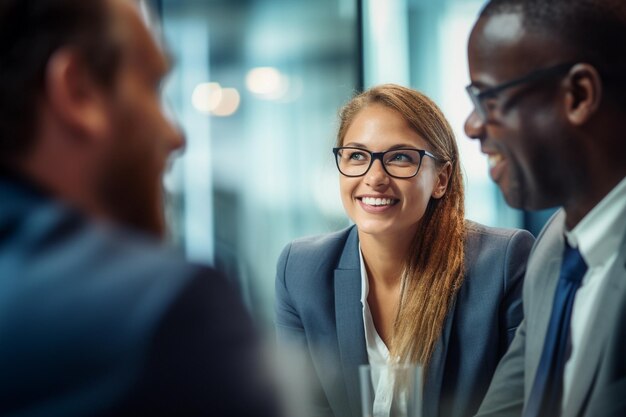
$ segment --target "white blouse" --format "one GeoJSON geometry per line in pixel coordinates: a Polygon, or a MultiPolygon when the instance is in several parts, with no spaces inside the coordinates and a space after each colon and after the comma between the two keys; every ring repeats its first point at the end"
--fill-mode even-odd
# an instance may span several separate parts
{"type": "Polygon", "coordinates": [[[372,368],[371,376],[374,389],[374,394],[373,415],[377,417],[388,417],[391,415],[398,415],[397,410],[406,410],[407,392],[404,390],[395,393],[395,399],[394,397],[395,375],[385,372],[384,368],[375,367],[378,365],[385,365],[389,364],[390,353],[386,345],[376,330],[367,300],[369,291],[368,276],[359,244],[359,249],[361,276],[361,301],[363,308],[363,322],[367,349],[368,361],[372,368]]]}

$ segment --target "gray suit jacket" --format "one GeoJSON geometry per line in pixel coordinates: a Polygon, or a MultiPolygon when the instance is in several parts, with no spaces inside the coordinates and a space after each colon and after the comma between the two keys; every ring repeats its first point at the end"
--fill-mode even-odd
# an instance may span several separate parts
{"type": "MultiPolygon", "coordinates": [[[[550,219],[537,240],[528,264],[523,294],[525,317],[510,348],[499,365],[478,416],[519,416],[529,396],[539,363],[551,312],[554,294],[559,275],[564,243],[565,213],[561,210],[550,219]]],[[[622,241],[618,259],[600,294],[600,301],[594,307],[591,332],[587,337],[590,342],[583,347],[584,366],[576,370],[569,403],[564,406],[562,416],[626,416],[626,235],[622,241]]]]}
{"type": "MultiPolygon", "coordinates": [[[[300,359],[311,372],[312,382],[318,389],[311,414],[341,417],[360,416],[358,365],[368,363],[362,317],[361,292],[361,277],[356,226],[332,234],[294,241],[285,248],[278,262],[276,285],[276,323],[279,342],[284,346],[294,346],[303,355],[300,359]]],[[[466,416],[474,413],[483,397],[499,360],[506,350],[522,317],[521,286],[527,257],[533,242],[532,236],[526,231],[490,228],[469,222],[466,249],[466,277],[446,320],[441,338],[432,357],[424,390],[424,416],[466,416]]]]}

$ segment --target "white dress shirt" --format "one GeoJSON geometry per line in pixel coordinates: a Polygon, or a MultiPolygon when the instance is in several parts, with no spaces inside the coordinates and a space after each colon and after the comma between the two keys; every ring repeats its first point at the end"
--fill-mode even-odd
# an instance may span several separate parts
{"type": "Polygon", "coordinates": [[[599,296],[602,287],[606,281],[608,272],[615,262],[618,254],[619,246],[626,232],[626,177],[570,231],[565,231],[565,236],[570,246],[578,249],[587,265],[588,269],[575,296],[571,319],[571,355],[564,368],[563,390],[562,405],[566,405],[572,384],[576,377],[576,371],[586,359],[581,356],[581,347],[586,343],[597,343],[585,337],[593,323],[590,322],[591,314],[599,296]]]}
{"type": "Polygon", "coordinates": [[[371,374],[374,393],[373,416],[390,416],[392,412],[397,406],[401,409],[405,408],[403,403],[406,402],[408,393],[404,390],[397,391],[394,395],[395,378],[394,374],[387,373],[383,370],[374,366],[379,365],[388,365],[390,362],[390,354],[388,349],[384,342],[376,330],[367,300],[369,291],[368,277],[363,258],[359,245],[360,266],[362,283],[361,288],[361,301],[363,308],[363,321],[366,343],[368,359],[369,364],[373,365],[371,374]]]}

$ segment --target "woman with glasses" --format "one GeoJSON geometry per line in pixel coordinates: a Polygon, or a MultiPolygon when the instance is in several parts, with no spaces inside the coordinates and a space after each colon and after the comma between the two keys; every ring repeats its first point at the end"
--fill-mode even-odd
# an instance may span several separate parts
{"type": "Polygon", "coordinates": [[[395,85],[381,85],[354,97],[341,111],[336,147],[333,151],[340,177],[340,189],[343,206],[354,225],[332,234],[293,241],[285,248],[278,261],[276,285],[276,324],[279,344],[298,353],[299,365],[306,365],[308,382],[312,385],[312,414],[340,417],[360,416],[358,366],[369,363],[418,363],[424,368],[423,416],[470,416],[476,412],[499,360],[506,350],[522,317],[521,292],[525,263],[534,238],[523,230],[490,228],[464,219],[464,192],[457,145],[451,128],[438,107],[420,92],[395,85]]]}

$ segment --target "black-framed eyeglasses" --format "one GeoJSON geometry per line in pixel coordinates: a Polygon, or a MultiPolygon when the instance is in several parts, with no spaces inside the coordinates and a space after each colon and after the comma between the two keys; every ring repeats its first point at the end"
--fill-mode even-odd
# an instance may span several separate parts
{"type": "Polygon", "coordinates": [[[472,102],[479,117],[484,121],[488,118],[489,112],[484,102],[484,99],[494,97],[501,92],[507,89],[520,85],[530,83],[553,76],[563,74],[570,70],[576,63],[563,63],[557,65],[537,70],[518,78],[498,85],[481,91],[480,88],[472,84],[466,86],[466,90],[472,102]]]}
{"type": "Polygon", "coordinates": [[[372,152],[368,150],[356,147],[335,147],[333,151],[338,169],[341,174],[348,177],[357,177],[365,175],[369,170],[376,159],[380,160],[385,171],[390,176],[396,178],[410,178],[416,176],[419,170],[424,156],[430,157],[438,161],[439,159],[433,154],[425,150],[410,148],[400,148],[388,150],[384,152],[372,152]]]}

